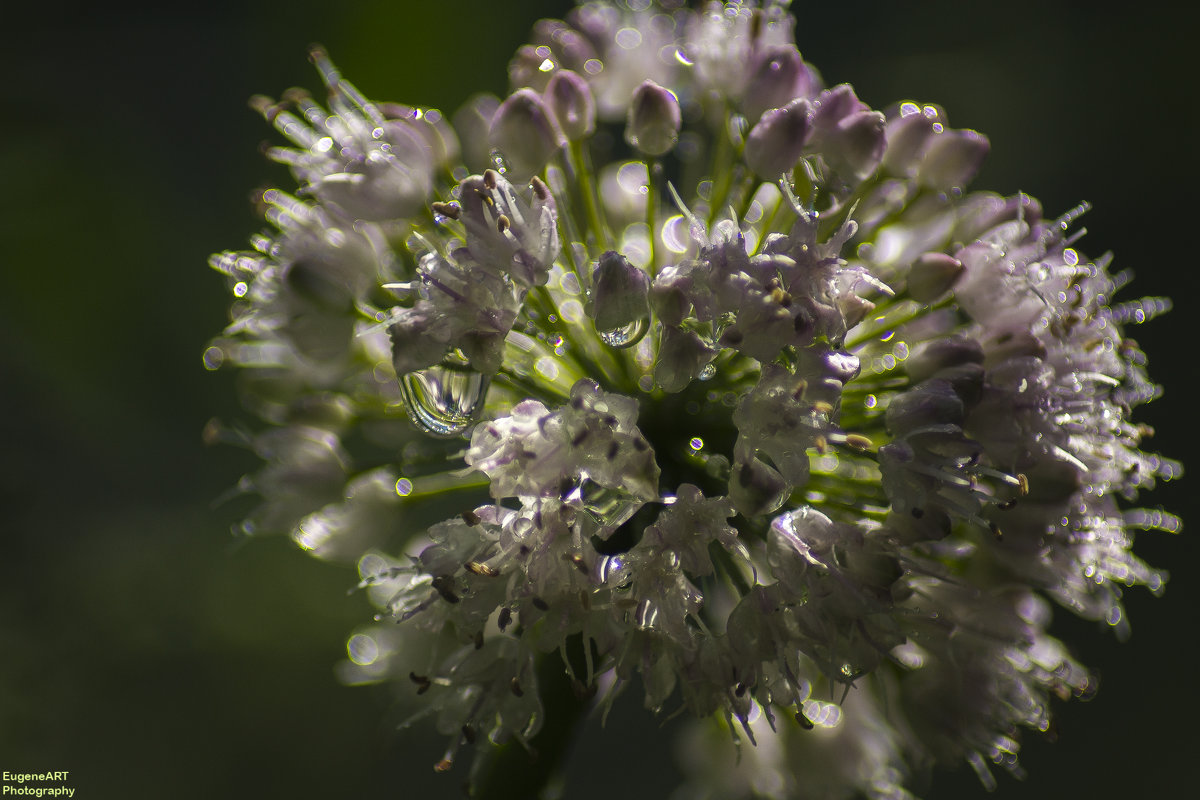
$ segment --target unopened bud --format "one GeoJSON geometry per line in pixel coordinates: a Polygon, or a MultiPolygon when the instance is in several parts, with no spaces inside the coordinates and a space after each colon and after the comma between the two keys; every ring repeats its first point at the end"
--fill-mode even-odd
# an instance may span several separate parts
{"type": "Polygon", "coordinates": [[[933,378],[895,396],[888,406],[885,417],[887,430],[895,437],[900,438],[923,428],[934,426],[952,425],[961,426],[964,419],[964,404],[949,382],[933,378]]]}
{"type": "Polygon", "coordinates": [[[962,262],[944,253],[930,252],[922,255],[914,262],[909,273],[907,286],[910,297],[920,303],[929,303],[940,297],[954,286],[964,271],[962,262]]]}
{"type": "Polygon", "coordinates": [[[882,162],[883,169],[891,175],[910,177],[916,174],[925,148],[935,133],[935,125],[945,125],[945,117],[937,107],[928,105],[922,106],[910,101],[901,104],[898,115],[888,120],[885,129],[887,149],[882,162]]]}
{"type": "Polygon", "coordinates": [[[944,131],[935,136],[926,149],[918,171],[918,179],[921,184],[939,191],[963,188],[975,176],[990,148],[988,138],[974,131],[968,130],[944,131]]]}
{"type": "Polygon", "coordinates": [[[682,125],[681,111],[678,100],[674,93],[647,79],[635,92],[629,108],[625,138],[630,145],[649,156],[662,156],[674,148],[682,125]]]}
{"type": "Polygon", "coordinates": [[[473,97],[455,112],[452,118],[453,127],[459,137],[463,162],[472,174],[478,174],[491,167],[489,133],[492,121],[501,101],[492,94],[480,94],[473,97]]]}
{"type": "Polygon", "coordinates": [[[807,94],[813,81],[808,68],[804,63],[798,50],[793,45],[767,48],[757,56],[757,61],[747,85],[742,101],[742,108],[747,118],[753,122],[769,109],[781,107],[807,94]]]}
{"type": "Polygon", "coordinates": [[[531,89],[519,89],[501,103],[492,120],[489,137],[491,144],[503,154],[514,177],[518,181],[525,180],[541,171],[563,143],[540,96],[531,89]]]}
{"type": "Polygon", "coordinates": [[[647,301],[649,282],[646,273],[632,264],[622,255],[614,251],[609,251],[602,254],[593,273],[593,288],[590,311],[597,331],[607,331],[625,327],[636,321],[649,318],[649,306],[647,301]]]}
{"type": "Polygon", "coordinates": [[[586,81],[578,74],[569,70],[560,70],[551,78],[545,93],[545,103],[553,113],[561,131],[569,141],[577,141],[591,135],[595,129],[595,104],[591,90],[586,81]]]}
{"type": "Polygon", "coordinates": [[[773,179],[782,173],[790,171],[799,161],[810,132],[811,105],[804,99],[795,99],[782,108],[775,108],[765,112],[749,133],[744,151],[746,162],[754,172],[764,179],[773,179]]]}

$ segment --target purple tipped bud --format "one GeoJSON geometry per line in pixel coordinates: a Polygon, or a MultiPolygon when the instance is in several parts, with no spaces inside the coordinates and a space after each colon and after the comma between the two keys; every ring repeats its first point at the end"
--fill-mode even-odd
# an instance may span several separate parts
{"type": "Polygon", "coordinates": [[[799,161],[810,132],[811,105],[805,99],[795,99],[782,108],[774,108],[764,113],[747,137],[744,154],[746,162],[754,172],[765,179],[773,179],[782,173],[790,171],[799,161]]]}
{"type": "Polygon", "coordinates": [[[964,419],[964,404],[949,382],[937,379],[924,382],[896,396],[889,405],[885,415],[885,422],[888,431],[899,439],[921,429],[947,425],[961,426],[964,419]]]}
{"type": "Polygon", "coordinates": [[[458,133],[464,163],[472,174],[480,174],[485,170],[493,166],[490,157],[489,133],[492,121],[501,101],[492,94],[480,94],[473,97],[453,114],[452,121],[454,130],[458,133]]]}
{"type": "Polygon", "coordinates": [[[884,129],[885,120],[882,114],[872,111],[863,111],[851,115],[840,122],[838,126],[838,134],[831,147],[832,152],[836,153],[839,166],[845,169],[852,175],[860,179],[866,178],[876,169],[882,158],[886,145],[884,129]]]}
{"type": "Polygon", "coordinates": [[[595,129],[595,103],[590,88],[585,80],[578,74],[569,70],[559,70],[551,79],[545,93],[545,103],[553,113],[561,130],[569,141],[577,141],[591,135],[595,129]]]}
{"type": "Polygon", "coordinates": [[[767,110],[784,106],[793,100],[807,95],[813,82],[811,73],[804,63],[798,50],[793,45],[767,48],[757,56],[757,63],[749,80],[742,101],[742,108],[747,118],[752,121],[757,120],[767,110]]]}
{"type": "Polygon", "coordinates": [[[662,156],[674,148],[682,125],[680,106],[675,94],[650,80],[646,80],[636,90],[630,104],[625,139],[631,145],[648,156],[662,156]]]}
{"type": "Polygon", "coordinates": [[[941,191],[963,188],[977,173],[990,147],[988,138],[974,131],[968,130],[944,131],[935,136],[927,147],[918,171],[918,179],[923,185],[941,191]]]}
{"type": "Polygon", "coordinates": [[[953,335],[946,338],[934,339],[916,348],[905,364],[905,368],[913,382],[920,382],[937,375],[945,370],[955,368],[968,364],[981,365],[985,359],[982,347],[975,339],[961,335],[953,335]]]}
{"type": "Polygon", "coordinates": [[[531,89],[519,89],[501,103],[492,120],[489,139],[492,145],[502,153],[512,174],[518,180],[525,180],[541,171],[554,154],[564,143],[539,95],[531,89]]]}
{"type": "Polygon", "coordinates": [[[843,84],[823,92],[814,104],[812,115],[813,134],[808,144],[808,150],[822,154],[834,169],[847,178],[865,179],[878,167],[886,148],[885,119],[882,114],[872,111],[857,98],[850,86],[843,84]]]}
{"type": "Polygon", "coordinates": [[[607,331],[625,327],[635,322],[649,317],[649,306],[647,301],[649,282],[647,274],[632,264],[622,255],[614,251],[609,251],[602,254],[593,273],[593,288],[590,311],[597,331],[607,331]]]}
{"type": "Polygon", "coordinates": [[[916,174],[924,149],[935,134],[935,125],[945,125],[945,117],[937,107],[928,105],[922,107],[912,101],[900,104],[899,115],[888,120],[885,130],[887,147],[882,164],[885,171],[893,175],[910,177],[916,174]]]}
{"type": "Polygon", "coordinates": [[[922,255],[913,263],[908,279],[908,292],[913,299],[921,303],[932,302],[951,289],[962,275],[964,268],[960,261],[944,253],[930,252],[922,255]]]}

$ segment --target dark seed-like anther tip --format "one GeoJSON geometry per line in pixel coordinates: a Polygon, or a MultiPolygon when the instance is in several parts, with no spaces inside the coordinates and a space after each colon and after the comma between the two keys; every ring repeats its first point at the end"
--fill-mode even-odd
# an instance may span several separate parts
{"type": "Polygon", "coordinates": [[[507,216],[501,213],[497,219],[497,229],[499,233],[504,234],[511,226],[511,222],[507,216]]]}
{"type": "Polygon", "coordinates": [[[489,189],[495,189],[497,185],[498,173],[492,169],[487,169],[483,174],[484,185],[489,189]]]}
{"type": "Polygon", "coordinates": [[[449,758],[444,758],[434,765],[434,771],[440,773],[447,772],[452,766],[453,761],[449,758]]]}
{"type": "Polygon", "coordinates": [[[550,194],[549,190],[545,183],[538,177],[534,176],[531,181],[531,185],[537,198],[543,201],[547,200],[549,198],[550,194]]]}
{"type": "Polygon", "coordinates": [[[531,603],[538,609],[542,611],[548,611],[550,607],[546,601],[539,597],[534,596],[531,600],[531,603]]]}
{"type": "Polygon", "coordinates": [[[481,521],[481,518],[474,512],[469,510],[461,513],[461,518],[467,525],[472,526],[478,525],[481,521]]]}
{"type": "Polygon", "coordinates": [[[518,697],[523,697],[524,692],[517,678],[513,677],[510,683],[510,688],[513,694],[518,697]]]}
{"type": "Polygon", "coordinates": [[[431,204],[432,210],[436,213],[454,220],[460,219],[460,208],[455,204],[436,201],[431,204]]]}

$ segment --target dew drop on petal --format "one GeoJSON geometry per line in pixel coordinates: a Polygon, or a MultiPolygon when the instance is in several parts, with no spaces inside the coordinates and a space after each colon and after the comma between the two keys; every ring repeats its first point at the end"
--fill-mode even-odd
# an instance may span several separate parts
{"type": "Polygon", "coordinates": [[[356,634],[347,641],[347,650],[350,660],[357,665],[366,666],[375,662],[379,655],[379,647],[375,639],[365,634],[356,634]]]}
{"type": "Polygon", "coordinates": [[[203,363],[206,370],[213,371],[219,369],[222,365],[225,359],[225,353],[220,347],[214,346],[210,346],[203,352],[203,363]]]}
{"type": "Polygon", "coordinates": [[[413,484],[411,480],[402,477],[396,481],[395,488],[396,494],[402,497],[408,496],[413,491],[413,484]]]}
{"type": "Polygon", "coordinates": [[[449,359],[441,364],[406,374],[399,381],[401,394],[410,417],[416,426],[430,435],[441,437],[451,437],[462,433],[473,423],[486,395],[491,378],[471,369],[465,364],[454,363],[449,359]]]}
{"type": "Polygon", "coordinates": [[[619,349],[631,347],[639,342],[650,327],[648,319],[643,317],[633,321],[627,325],[617,328],[598,332],[601,339],[608,346],[619,349]]]}

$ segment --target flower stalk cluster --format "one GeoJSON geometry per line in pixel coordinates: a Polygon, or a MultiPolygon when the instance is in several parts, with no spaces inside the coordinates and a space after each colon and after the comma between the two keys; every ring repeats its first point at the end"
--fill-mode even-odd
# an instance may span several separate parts
{"type": "MultiPolygon", "coordinates": [[[[738,767],[731,756],[697,758],[692,796],[907,797],[910,776],[934,762],[968,761],[989,786],[994,765],[1016,772],[1020,729],[1048,730],[1053,699],[1091,694],[1095,680],[1048,631],[1051,602],[1127,633],[1123,587],[1163,588],[1165,577],[1130,553],[1135,528],[1179,529],[1175,516],[1136,506],[1137,493],[1180,473],[1177,463],[1139,449],[1150,431],[1130,420],[1131,409],[1159,395],[1126,328],[1168,308],[1166,300],[1114,301],[1129,277],[1078,251],[1077,209],[1054,219],[1026,194],[1008,198],[966,189],[989,147],[982,134],[952,128],[942,108],[909,100],[871,110],[847,84],[828,86],[798,52],[784,2],[706,4],[584,2],[563,21],[543,20],[511,63],[508,98],[477,97],[456,114],[368,101],[316,50],[327,104],[298,91],[253,103],[290,143],[267,154],[292,168],[299,192],[265,191],[261,205],[272,230],[252,239],[253,250],[213,256],[234,294],[231,323],[204,354],[207,367],[240,366],[249,408],[269,424],[263,432],[212,431],[252,446],[265,462],[240,485],[263,499],[241,527],[248,533],[283,531],[320,558],[355,561],[379,617],[349,639],[348,682],[396,680],[449,740],[442,771],[467,747],[531,739],[555,709],[541,704],[536,676],[547,660],[559,660],[580,693],[603,705],[633,685],[653,712],[682,707],[746,747],[738,767]]],[[[710,730],[696,729],[695,753],[721,746],[710,730]]]]}

